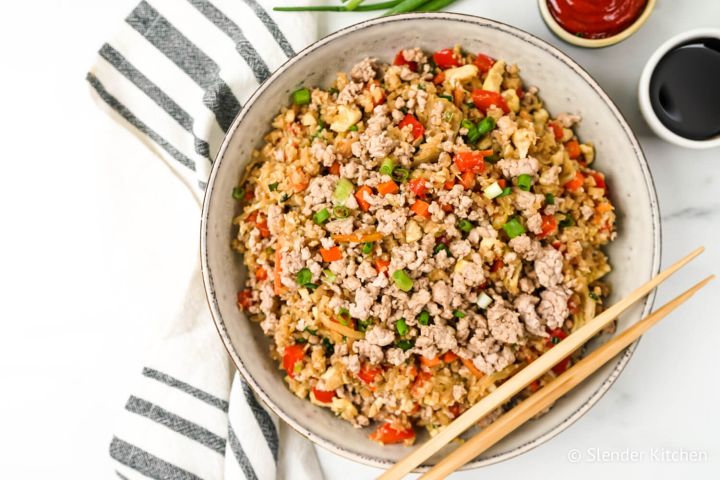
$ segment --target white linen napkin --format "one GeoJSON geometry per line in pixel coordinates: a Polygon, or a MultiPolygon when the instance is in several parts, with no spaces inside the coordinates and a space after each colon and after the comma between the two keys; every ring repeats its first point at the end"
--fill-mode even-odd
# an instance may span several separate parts
{"type": "MultiPolygon", "coordinates": [[[[186,184],[196,199],[200,200],[212,164],[226,130],[252,92],[281,64],[317,38],[316,20],[312,14],[273,14],[274,1],[250,0],[143,0],[126,18],[116,35],[103,46],[87,77],[96,102],[155,151],[186,184]]],[[[168,332],[157,342],[119,420],[109,451],[119,478],[198,479],[312,479],[323,478],[313,446],[266,410],[236,371],[220,341],[208,312],[196,257],[196,271],[183,303],[168,332]]]]}

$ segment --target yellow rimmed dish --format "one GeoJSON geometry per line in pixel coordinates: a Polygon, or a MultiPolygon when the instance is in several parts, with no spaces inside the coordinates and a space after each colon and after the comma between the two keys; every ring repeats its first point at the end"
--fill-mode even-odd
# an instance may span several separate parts
{"type": "Polygon", "coordinates": [[[647,21],[655,6],[657,0],[648,0],[643,11],[633,23],[624,30],[614,35],[607,37],[594,39],[581,37],[566,30],[557,22],[551,13],[548,4],[548,0],[538,0],[538,6],[542,17],[549,29],[559,38],[571,44],[582,47],[589,48],[600,48],[610,46],[618,43],[630,37],[647,21]]]}

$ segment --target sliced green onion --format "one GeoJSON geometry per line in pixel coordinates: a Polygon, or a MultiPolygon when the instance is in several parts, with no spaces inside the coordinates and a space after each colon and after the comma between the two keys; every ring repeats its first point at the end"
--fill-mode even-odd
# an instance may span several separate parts
{"type": "Polygon", "coordinates": [[[348,309],[343,307],[338,312],[338,317],[339,323],[347,327],[350,323],[350,316],[349,311],[348,309]]]}
{"type": "Polygon", "coordinates": [[[313,290],[317,288],[318,286],[317,284],[311,283],[307,283],[303,285],[303,287],[309,290],[313,290]]]}
{"type": "Polygon", "coordinates": [[[555,203],[555,198],[553,194],[551,193],[546,193],[545,196],[545,200],[548,205],[554,205],[555,203]]]}
{"type": "Polygon", "coordinates": [[[480,135],[484,135],[488,133],[494,129],[496,125],[495,118],[487,116],[481,120],[478,125],[477,129],[480,135]]]}
{"type": "Polygon", "coordinates": [[[395,345],[397,346],[395,347],[402,349],[400,350],[406,351],[413,347],[414,343],[410,340],[405,339],[401,339],[401,340],[396,341],[395,345]]]}
{"type": "Polygon", "coordinates": [[[233,199],[237,200],[241,200],[243,198],[245,191],[245,189],[241,187],[234,187],[232,191],[232,195],[233,199]]]}
{"type": "Polygon", "coordinates": [[[574,226],[576,223],[574,219],[571,215],[566,215],[564,219],[559,222],[559,226],[563,228],[574,226]]]}
{"type": "Polygon", "coordinates": [[[309,327],[305,327],[304,331],[309,333],[314,336],[317,336],[317,329],[312,329],[309,327]]]}
{"type": "Polygon", "coordinates": [[[356,9],[360,4],[364,0],[348,0],[347,3],[346,8],[351,11],[356,9]]]}
{"type": "Polygon", "coordinates": [[[348,131],[358,131],[358,126],[355,124],[348,127],[348,131]]]}
{"type": "Polygon", "coordinates": [[[482,135],[477,128],[473,128],[468,132],[467,136],[468,140],[472,143],[476,143],[482,136],[482,135]]]}
{"type": "Polygon", "coordinates": [[[505,223],[502,227],[506,233],[511,239],[516,237],[525,233],[525,228],[517,217],[513,217],[505,223]]]}
{"type": "Polygon", "coordinates": [[[390,176],[390,174],[391,176],[394,168],[395,168],[395,164],[392,158],[388,157],[386,157],[382,162],[380,166],[379,172],[382,174],[390,176]]]}
{"type": "Polygon", "coordinates": [[[499,182],[495,182],[489,186],[484,190],[484,194],[488,199],[492,199],[501,195],[503,191],[502,187],[497,183],[499,182]]]}
{"type": "Polygon", "coordinates": [[[336,186],[333,196],[334,200],[340,203],[344,203],[354,191],[354,187],[353,183],[349,180],[345,178],[340,178],[336,186]]]}
{"type": "Polygon", "coordinates": [[[302,88],[297,90],[292,93],[292,100],[295,105],[305,105],[310,103],[311,98],[311,94],[309,88],[302,88]]]}
{"type": "Polygon", "coordinates": [[[279,183],[280,182],[273,182],[275,183],[268,184],[268,189],[271,191],[276,191],[278,187],[279,183]]]}
{"type": "Polygon", "coordinates": [[[281,196],[280,201],[280,202],[284,202],[290,199],[292,195],[290,194],[285,193],[281,196]]]}
{"type": "Polygon", "coordinates": [[[451,95],[441,94],[443,95],[438,95],[438,97],[445,99],[451,102],[454,102],[454,100],[452,96],[451,95]]]}
{"type": "Polygon", "coordinates": [[[402,291],[407,292],[411,290],[413,285],[413,280],[404,270],[400,269],[393,272],[392,277],[397,287],[402,291]]]}
{"type": "Polygon", "coordinates": [[[407,180],[409,176],[409,172],[407,169],[399,167],[395,167],[397,168],[394,168],[391,175],[393,179],[394,180],[399,183],[403,183],[407,180]]]}
{"type": "Polygon", "coordinates": [[[444,113],[443,117],[446,122],[451,122],[454,115],[454,112],[450,111],[448,111],[444,113]]]}
{"type": "Polygon", "coordinates": [[[328,269],[324,269],[323,272],[328,281],[331,283],[335,282],[335,281],[337,277],[335,273],[328,269]]]}
{"type": "Polygon", "coordinates": [[[484,292],[481,292],[477,302],[479,308],[484,309],[488,307],[492,302],[492,298],[484,292]]]}
{"type": "Polygon", "coordinates": [[[302,337],[296,337],[295,340],[296,343],[300,344],[304,344],[308,342],[308,341],[306,338],[302,337]]]}
{"type": "Polygon", "coordinates": [[[296,280],[299,285],[304,286],[308,284],[312,281],[312,273],[308,268],[304,268],[299,271],[298,272],[296,276],[296,280]]]}
{"type": "Polygon", "coordinates": [[[505,187],[502,191],[502,193],[495,198],[499,198],[510,195],[512,193],[512,189],[509,187],[505,187]]]}
{"type": "Polygon", "coordinates": [[[456,318],[460,319],[465,317],[467,315],[463,312],[458,310],[454,310],[453,312],[453,316],[456,318]]]}
{"type": "Polygon", "coordinates": [[[433,254],[435,255],[444,250],[448,252],[448,248],[446,244],[442,243],[438,243],[434,248],[433,250],[433,254]]]}
{"type": "Polygon", "coordinates": [[[475,124],[471,121],[467,119],[463,119],[461,123],[461,127],[470,130],[476,128],[475,124]]]}
{"type": "Polygon", "coordinates": [[[405,319],[404,318],[400,318],[395,324],[396,330],[397,331],[399,335],[403,336],[408,333],[409,329],[405,319]]]}
{"type": "Polygon", "coordinates": [[[592,291],[589,291],[588,296],[593,300],[597,302],[600,300],[599,296],[592,291]]]}
{"type": "Polygon", "coordinates": [[[323,209],[317,212],[313,215],[313,219],[316,224],[321,225],[325,223],[329,218],[330,214],[327,208],[323,208],[323,209]]]}
{"type": "Polygon", "coordinates": [[[426,311],[421,311],[417,318],[419,324],[425,326],[429,325],[430,320],[430,316],[428,312],[426,311]]]}
{"type": "Polygon", "coordinates": [[[527,174],[521,174],[517,179],[517,184],[520,189],[524,191],[529,191],[532,185],[532,183],[533,179],[531,175],[527,174]]]}
{"type": "Polygon", "coordinates": [[[337,206],[333,208],[333,213],[337,219],[338,218],[342,219],[348,217],[350,212],[348,208],[344,206],[337,206]]]}
{"type": "Polygon", "coordinates": [[[373,250],[374,244],[374,242],[367,242],[363,245],[362,249],[362,253],[368,255],[366,254],[370,254],[373,250]]]}
{"type": "Polygon", "coordinates": [[[466,233],[468,233],[472,230],[474,226],[473,223],[466,219],[462,219],[458,224],[458,228],[462,231],[466,233]]]}

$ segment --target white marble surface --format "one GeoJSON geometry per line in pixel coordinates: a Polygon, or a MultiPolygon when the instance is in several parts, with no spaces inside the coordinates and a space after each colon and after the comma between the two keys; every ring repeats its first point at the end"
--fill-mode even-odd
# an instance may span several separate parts
{"type": "MultiPolygon", "coordinates": [[[[124,405],[127,391],[149,345],[178,304],[197,250],[197,206],[169,170],[135,139],[93,106],[82,79],[96,49],[137,1],[46,1],[13,3],[0,15],[0,106],[4,172],[0,200],[4,224],[0,241],[0,317],[4,326],[0,342],[0,426],[0,468],[3,478],[105,478],[111,475],[106,454],[114,413],[124,405]]],[[[620,380],[590,413],[557,438],[524,456],[484,470],[457,474],[456,479],[532,476],[536,478],[718,478],[720,474],[720,429],[717,339],[720,335],[720,285],[718,281],[647,335],[620,380]],[[662,449],[668,452],[700,452],[706,460],[697,462],[657,458],[662,449]],[[597,460],[597,455],[632,454],[641,459],[597,460]],[[578,463],[567,458],[573,448],[583,455],[578,463]]],[[[661,41],[681,31],[702,26],[720,27],[720,2],[715,0],[684,2],[661,0],[646,26],[623,44],[598,51],[581,50],[558,42],[542,23],[533,0],[463,0],[453,9],[485,16],[521,27],[559,46],[582,64],[613,97],[640,138],[655,178],[663,219],[663,264],[669,263],[701,243],[709,248],[702,258],[659,289],[658,305],[710,272],[719,273],[720,208],[720,150],[697,152],[674,147],[653,137],[640,116],[635,100],[636,83],[645,59],[661,41]]],[[[327,479],[366,479],[379,472],[320,451],[327,479]]],[[[324,32],[361,19],[363,15],[324,16],[324,32]]]]}

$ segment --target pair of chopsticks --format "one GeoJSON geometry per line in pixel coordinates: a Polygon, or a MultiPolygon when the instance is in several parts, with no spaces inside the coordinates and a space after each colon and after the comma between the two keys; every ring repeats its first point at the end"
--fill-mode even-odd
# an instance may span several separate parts
{"type": "MultiPolygon", "coordinates": [[[[579,348],[634,303],[642,298],[673,274],[703,252],[704,248],[700,247],[659,274],[626,297],[591,320],[506,381],[433,437],[385,472],[378,480],[398,480],[421,464],[431,456],[486,415],[500,406],[563,359],[579,348]]],[[[598,369],[712,280],[713,274],[700,282],[650,315],[607,342],[511,410],[500,417],[474,437],[455,450],[424,475],[421,479],[442,479],[496,443],[532,417],[546,408],[598,369]]]]}

